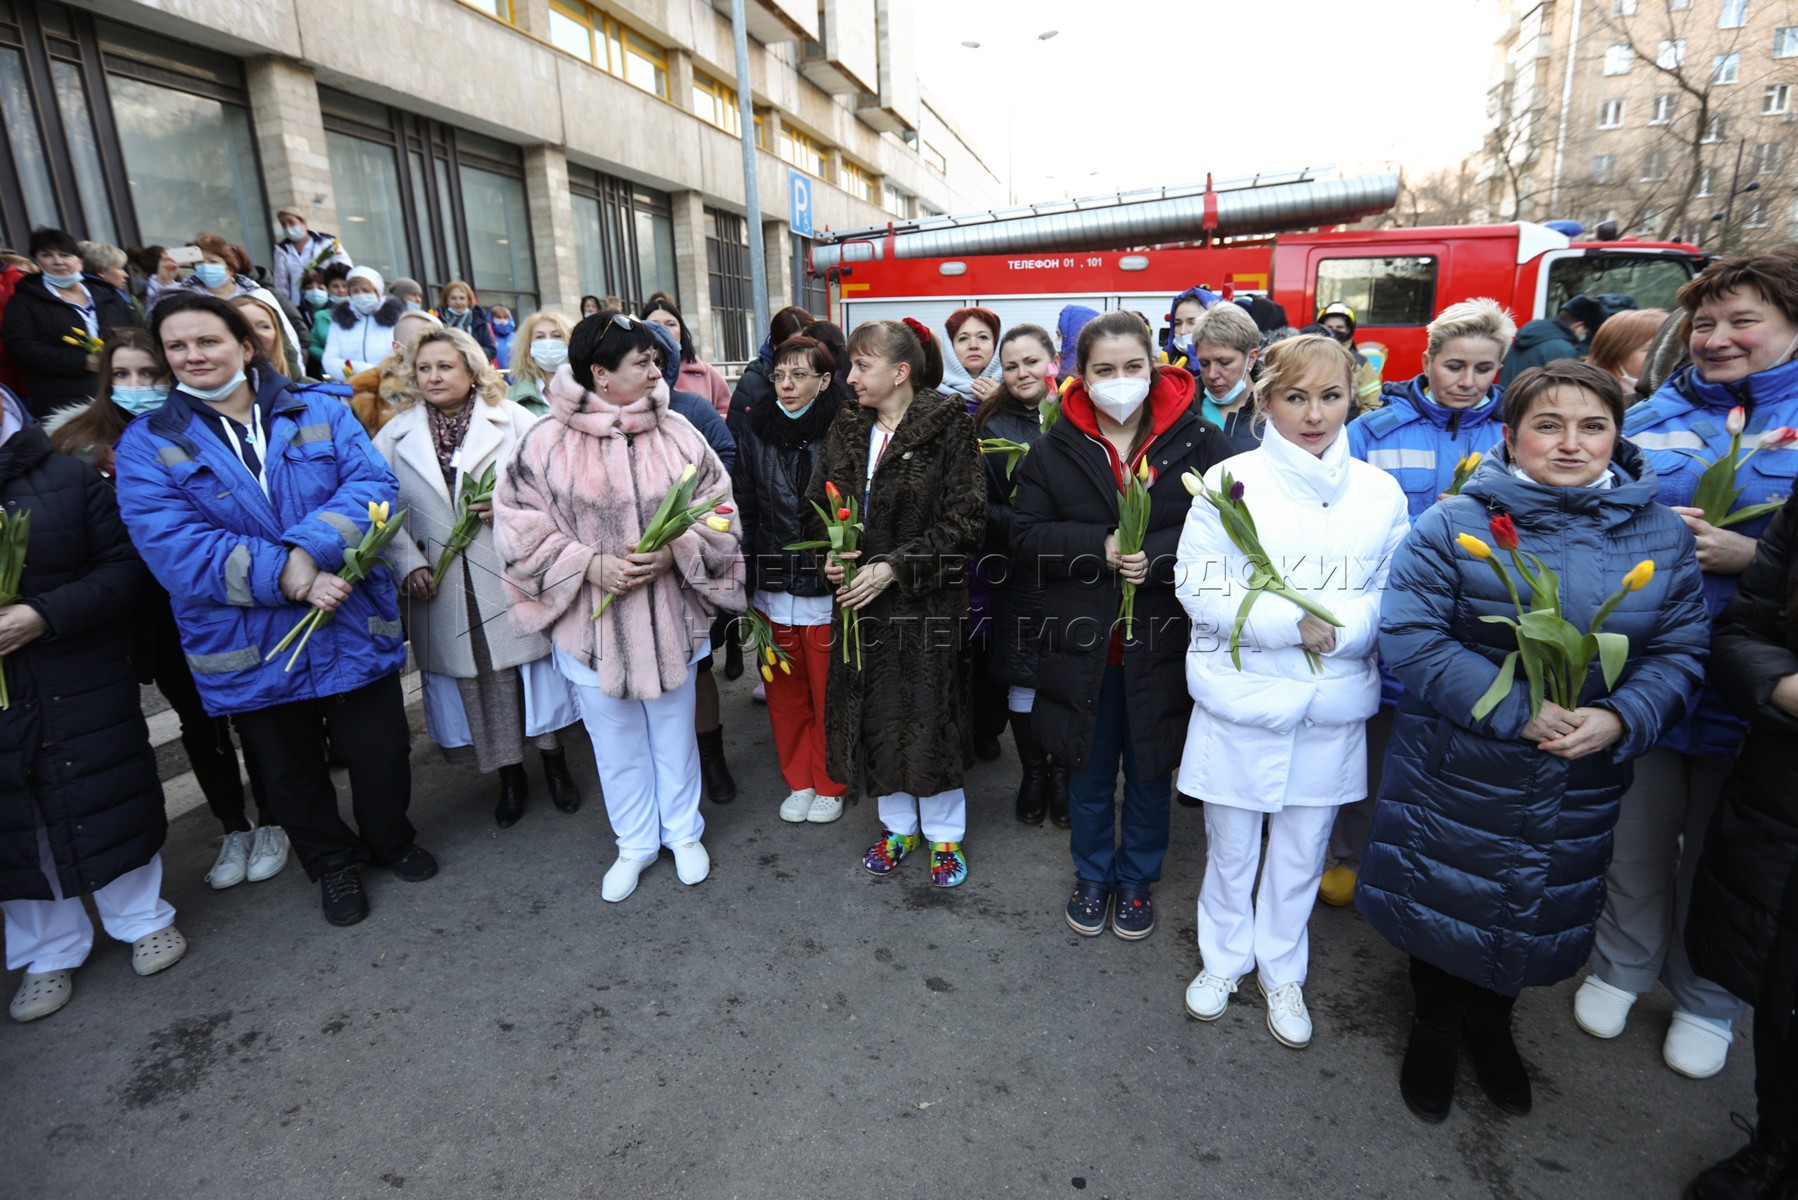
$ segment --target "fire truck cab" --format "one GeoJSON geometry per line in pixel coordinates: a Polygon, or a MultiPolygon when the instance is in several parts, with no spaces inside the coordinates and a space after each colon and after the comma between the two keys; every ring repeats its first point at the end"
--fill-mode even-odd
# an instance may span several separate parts
{"type": "MultiPolygon", "coordinates": [[[[828,280],[832,318],[846,330],[866,320],[910,316],[940,330],[951,311],[976,304],[996,310],[1007,327],[1028,321],[1055,333],[1058,315],[1067,305],[1138,311],[1160,335],[1170,321],[1170,298],[1198,284],[1230,296],[1264,294],[1284,307],[1294,327],[1305,325],[1325,305],[1340,301],[1356,310],[1358,344],[1384,349],[1383,378],[1400,380],[1420,371],[1428,322],[1448,304],[1475,296],[1497,298],[1522,323],[1554,314],[1571,295],[1629,297],[1636,308],[1674,308],[1674,295],[1705,261],[1696,245],[1626,241],[1574,241],[1562,232],[1535,223],[1213,237],[1202,227],[1190,233],[1194,241],[1108,249],[1022,249],[999,253],[912,255],[906,243],[954,251],[959,240],[978,250],[1005,240],[1007,217],[998,213],[985,222],[917,232],[897,226],[842,235],[835,244],[813,248],[813,271],[828,280]]],[[[1095,242],[1117,225],[1119,205],[1095,210],[1091,229],[1082,234],[1079,212],[1058,215],[1052,236],[1035,240],[1023,225],[1046,220],[1031,211],[1014,228],[1013,244],[1095,242]]],[[[1233,195],[1208,189],[1199,199],[1233,195]]]]}

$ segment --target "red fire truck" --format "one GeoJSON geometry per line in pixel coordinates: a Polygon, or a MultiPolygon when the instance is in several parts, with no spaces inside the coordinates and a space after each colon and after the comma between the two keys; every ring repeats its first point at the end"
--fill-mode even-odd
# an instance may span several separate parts
{"type": "Polygon", "coordinates": [[[1357,312],[1357,342],[1385,352],[1384,378],[1404,379],[1420,370],[1427,322],[1447,304],[1480,295],[1499,299],[1523,322],[1552,314],[1572,295],[1629,296],[1638,308],[1672,308],[1674,294],[1702,265],[1705,257],[1693,244],[1574,239],[1560,229],[1533,223],[1354,231],[1328,228],[1386,210],[1397,197],[1396,175],[1322,181],[1301,173],[1190,189],[1168,189],[965,216],[938,217],[834,234],[812,249],[811,270],[829,283],[832,319],[847,329],[864,320],[911,316],[939,330],[946,315],[967,304],[993,308],[1008,325],[1031,321],[1055,332],[1059,312],[1067,305],[1138,310],[1159,331],[1166,327],[1171,298],[1196,284],[1230,295],[1261,294],[1282,305],[1296,327],[1330,302],[1346,302],[1357,312]]]}

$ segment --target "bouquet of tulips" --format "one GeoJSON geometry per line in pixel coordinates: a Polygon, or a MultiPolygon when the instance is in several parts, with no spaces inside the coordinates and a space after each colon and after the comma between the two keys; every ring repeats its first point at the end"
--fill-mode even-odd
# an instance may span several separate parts
{"type": "Polygon", "coordinates": [[[332,240],[308,262],[302,273],[315,272],[321,270],[340,250],[340,244],[336,239],[332,240]]]}
{"type": "MultiPolygon", "coordinates": [[[[633,553],[652,553],[670,544],[702,520],[710,528],[720,533],[729,531],[728,515],[732,510],[722,503],[724,497],[719,495],[703,501],[695,501],[696,465],[689,463],[664,497],[661,504],[635,545],[630,548],[633,553]]],[[[592,619],[597,620],[617,597],[607,592],[593,612],[592,619]]]]}
{"type": "Polygon", "coordinates": [[[433,573],[433,590],[437,587],[455,558],[466,550],[474,541],[481,523],[479,515],[471,511],[471,506],[478,503],[491,503],[496,484],[496,464],[489,464],[479,478],[466,474],[462,480],[456,518],[433,573]]]}
{"type": "MultiPolygon", "coordinates": [[[[834,483],[826,481],[825,488],[830,507],[829,511],[812,501],[812,506],[823,522],[826,533],[826,539],[795,542],[783,548],[792,551],[822,549],[827,551],[832,561],[843,567],[845,585],[853,581],[857,572],[856,563],[840,556],[858,549],[859,534],[864,530],[857,499],[845,496],[834,483]]],[[[842,609],[843,661],[848,663],[851,643],[855,649],[855,663],[858,671],[862,664],[859,630],[860,613],[856,610],[842,609]]]]}
{"type": "Polygon", "coordinates": [[[71,332],[61,339],[64,343],[72,346],[89,355],[99,355],[104,349],[103,341],[89,332],[84,325],[71,326],[71,332]]]}
{"type": "Polygon", "coordinates": [[[760,673],[765,682],[773,683],[773,672],[776,667],[784,674],[791,675],[791,656],[776,642],[772,627],[766,618],[753,607],[749,607],[740,619],[747,627],[749,644],[760,673]]]}
{"type": "MultiPolygon", "coordinates": [[[[1326,608],[1291,586],[1272,564],[1272,559],[1261,544],[1253,516],[1245,502],[1245,485],[1226,471],[1222,473],[1218,490],[1208,489],[1197,469],[1191,469],[1182,476],[1182,483],[1194,498],[1204,498],[1217,510],[1222,526],[1234,546],[1248,560],[1250,571],[1248,590],[1237,613],[1230,637],[1229,648],[1233,664],[1241,671],[1240,649],[1241,633],[1255,603],[1263,593],[1271,593],[1289,601],[1307,613],[1336,628],[1341,628],[1343,623],[1326,608]]],[[[1306,647],[1304,658],[1315,675],[1323,670],[1320,656],[1306,647]]]]}
{"type": "Polygon", "coordinates": [[[1483,459],[1482,453],[1474,451],[1457,462],[1451,482],[1446,491],[1446,495],[1460,495],[1463,487],[1469,481],[1483,459]]]}
{"type": "MultiPolygon", "coordinates": [[[[390,518],[388,502],[370,502],[367,509],[372,523],[359,545],[345,551],[342,568],[336,573],[346,582],[353,585],[367,578],[383,560],[381,556],[403,523],[408,511],[404,509],[390,518]]],[[[297,636],[301,638],[283,670],[290,672],[313,632],[332,619],[333,613],[314,606],[265,657],[264,662],[271,660],[289,646],[297,636]]]]}
{"type": "Polygon", "coordinates": [[[1511,517],[1502,513],[1489,520],[1489,531],[1498,548],[1508,553],[1517,572],[1530,587],[1530,606],[1526,612],[1511,573],[1493,557],[1491,545],[1470,534],[1462,533],[1455,541],[1472,557],[1487,562],[1508,593],[1518,614],[1515,619],[1500,615],[1483,616],[1480,620],[1512,627],[1519,647],[1503,659],[1497,678],[1471,709],[1474,720],[1483,719],[1511,690],[1519,660],[1523,665],[1530,691],[1530,715],[1534,720],[1546,699],[1570,711],[1578,707],[1592,661],[1598,658],[1607,690],[1614,688],[1627,659],[1628,641],[1626,635],[1602,632],[1601,627],[1627,594],[1639,590],[1653,579],[1654,560],[1642,560],[1623,576],[1620,587],[1598,608],[1589,631],[1582,632],[1560,614],[1559,577],[1535,555],[1523,550],[1511,517]]]}
{"type": "MultiPolygon", "coordinates": [[[[1145,457],[1138,470],[1127,476],[1119,495],[1119,523],[1116,536],[1120,556],[1141,552],[1146,535],[1151,505],[1149,490],[1156,481],[1156,473],[1145,457]]],[[[1120,612],[1126,642],[1132,638],[1134,627],[1134,603],[1136,596],[1136,585],[1123,579],[1120,612]]]]}
{"type": "MultiPolygon", "coordinates": [[[[1724,528],[1777,511],[1787,502],[1784,498],[1729,511],[1744,490],[1736,484],[1738,468],[1760,450],[1786,446],[1798,441],[1798,432],[1786,425],[1765,433],[1757,445],[1745,454],[1741,453],[1741,441],[1746,422],[1745,408],[1738,406],[1729,412],[1725,425],[1731,439],[1728,454],[1706,465],[1700,479],[1691,505],[1704,511],[1704,521],[1717,528],[1724,528]]],[[[1681,449],[1681,453],[1703,461],[1695,451],[1681,449]]]]}
{"type": "MultiPolygon", "coordinates": [[[[30,514],[29,510],[9,512],[0,507],[0,608],[17,602],[28,540],[30,514]]],[[[0,709],[10,708],[10,698],[5,677],[4,659],[0,659],[0,709]]]]}

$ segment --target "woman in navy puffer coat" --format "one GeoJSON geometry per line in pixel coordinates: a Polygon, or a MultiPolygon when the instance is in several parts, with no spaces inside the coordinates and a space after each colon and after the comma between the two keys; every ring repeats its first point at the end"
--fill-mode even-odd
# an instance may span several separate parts
{"type": "MultiPolygon", "coordinates": [[[[1404,687],[1357,892],[1357,906],[1381,934],[1409,955],[1418,1009],[1400,1085],[1418,1116],[1440,1121],[1450,1109],[1458,1040],[1465,1033],[1481,1084],[1499,1107],[1521,1113],[1530,1105],[1528,1079],[1510,1036],[1510,1008],[1522,987],[1548,985],[1573,975],[1588,954],[1603,901],[1611,834],[1632,761],[1682,717],[1701,684],[1709,640],[1693,537],[1678,516],[1654,502],[1657,478],[1641,453],[1618,438],[1623,402],[1615,381],[1587,365],[1567,361],[1521,375],[1506,399],[1505,453],[1487,458],[1463,492],[1424,513],[1395,557],[1382,611],[1381,654],[1404,687]],[[1561,613],[1582,629],[1635,565],[1652,560],[1655,572],[1645,587],[1626,596],[1604,628],[1629,638],[1629,659],[1615,689],[1570,713],[1548,702],[1533,720],[1522,670],[1509,694],[1482,720],[1470,714],[1516,643],[1511,628],[1481,618],[1515,612],[1489,565],[1456,544],[1458,536],[1490,537],[1489,520],[1508,513],[1523,546],[1560,575],[1561,613]]],[[[1585,694],[1603,691],[1596,662],[1585,694]]]]}

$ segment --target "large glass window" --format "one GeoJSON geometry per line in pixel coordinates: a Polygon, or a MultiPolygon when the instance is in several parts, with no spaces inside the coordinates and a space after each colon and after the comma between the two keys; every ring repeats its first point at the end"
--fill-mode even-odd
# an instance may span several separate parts
{"type": "Polygon", "coordinates": [[[1689,261],[1679,256],[1662,257],[1645,254],[1590,254],[1559,258],[1551,264],[1545,312],[1554,313],[1570,298],[1576,295],[1624,294],[1634,298],[1637,308],[1677,309],[1676,292],[1692,277],[1693,269],[1689,261]]]}
{"type": "Polygon", "coordinates": [[[465,165],[461,169],[463,209],[472,268],[484,304],[492,304],[502,292],[516,306],[519,296],[536,291],[527,203],[523,181],[465,165]]]}
{"type": "Polygon", "coordinates": [[[229,242],[249,248],[253,259],[266,260],[268,253],[268,212],[255,159],[248,111],[204,96],[116,76],[110,82],[112,106],[123,151],[142,244],[182,244],[199,231],[217,232],[229,242]]]}
{"type": "Polygon", "coordinates": [[[111,208],[98,142],[80,66],[73,62],[58,60],[51,64],[58,104],[80,195],[80,200],[89,240],[117,244],[119,239],[111,208]]]}
{"type": "Polygon", "coordinates": [[[751,282],[748,266],[748,243],[746,223],[741,217],[707,207],[705,211],[708,279],[711,303],[711,352],[722,361],[745,362],[755,350],[751,282]]]}
{"type": "Polygon", "coordinates": [[[406,220],[394,156],[390,148],[335,132],[327,132],[326,137],[339,216],[343,226],[340,236],[355,262],[377,269],[385,279],[412,275],[413,267],[406,239],[406,220]]]}
{"type": "Polygon", "coordinates": [[[4,123],[25,206],[23,226],[57,225],[59,220],[49,166],[40,137],[35,106],[27,83],[22,57],[16,50],[0,49],[0,120],[4,123]]]}
{"type": "Polygon", "coordinates": [[[551,0],[549,11],[549,41],[558,48],[663,99],[670,99],[665,49],[612,17],[595,10],[578,0],[551,0]]]}
{"type": "Polygon", "coordinates": [[[662,290],[678,300],[671,205],[667,195],[580,166],[570,166],[578,274],[583,294],[619,297],[635,310],[650,295],[662,290]]]}
{"type": "Polygon", "coordinates": [[[1318,264],[1315,296],[1319,308],[1338,301],[1348,304],[1357,313],[1357,327],[1426,325],[1434,315],[1438,260],[1433,256],[1408,257],[1324,259],[1318,264]]]}

